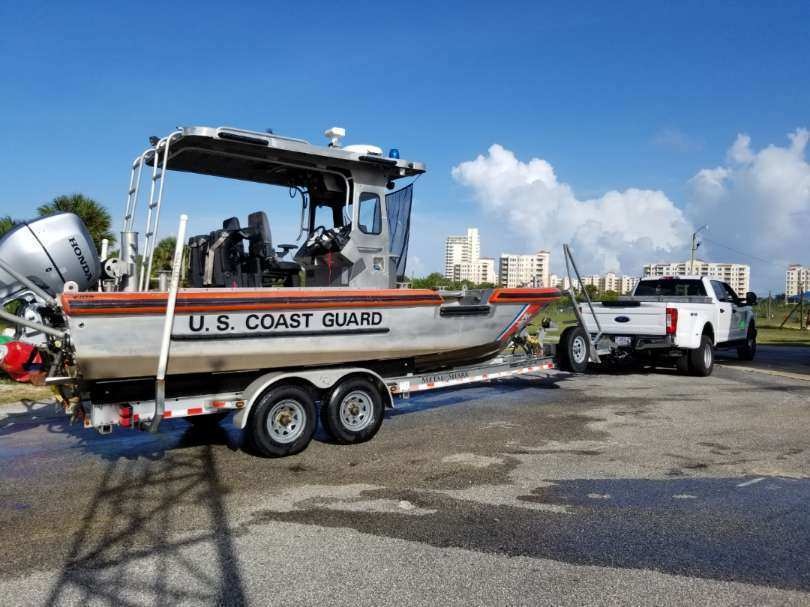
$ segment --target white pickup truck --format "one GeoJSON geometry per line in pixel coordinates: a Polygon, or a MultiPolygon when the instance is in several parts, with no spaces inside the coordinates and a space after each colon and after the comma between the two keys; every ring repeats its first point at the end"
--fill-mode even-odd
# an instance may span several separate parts
{"type": "Polygon", "coordinates": [[[629,357],[655,362],[675,363],[680,371],[700,376],[708,376],[712,373],[715,348],[736,348],[740,359],[752,361],[756,352],[756,335],[755,316],[751,306],[756,305],[756,294],[748,292],[744,301],[724,282],[701,276],[668,276],[642,279],[631,296],[612,301],[594,302],[592,310],[587,302],[578,304],[584,326],[569,326],[561,336],[557,354],[559,367],[576,372],[584,371],[589,361],[616,360],[629,357]],[[589,348],[588,333],[595,347],[597,357],[589,348]]]}

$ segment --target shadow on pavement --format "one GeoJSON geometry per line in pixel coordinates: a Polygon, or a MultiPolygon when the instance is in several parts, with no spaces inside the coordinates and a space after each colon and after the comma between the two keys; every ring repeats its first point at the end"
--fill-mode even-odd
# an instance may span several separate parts
{"type": "Polygon", "coordinates": [[[725,366],[739,367],[801,374],[810,376],[810,347],[800,346],[781,346],[759,345],[754,361],[743,361],[739,360],[734,350],[718,351],[716,358],[716,362],[725,366]]]}
{"type": "Polygon", "coordinates": [[[95,602],[124,605],[145,603],[159,605],[182,603],[245,604],[245,595],[223,499],[225,491],[220,482],[212,444],[227,442],[227,431],[220,429],[205,431],[192,429],[203,449],[173,451],[148,460],[111,458],[74,536],[68,557],[46,603],[50,605],[95,602]]]}

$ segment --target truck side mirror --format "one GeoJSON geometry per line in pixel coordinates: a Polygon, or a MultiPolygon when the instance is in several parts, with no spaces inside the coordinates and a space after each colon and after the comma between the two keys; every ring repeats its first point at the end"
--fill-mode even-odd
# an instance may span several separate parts
{"type": "Polygon", "coordinates": [[[753,292],[747,292],[746,295],[746,304],[752,306],[753,306],[757,304],[757,297],[755,293],[753,292]]]}

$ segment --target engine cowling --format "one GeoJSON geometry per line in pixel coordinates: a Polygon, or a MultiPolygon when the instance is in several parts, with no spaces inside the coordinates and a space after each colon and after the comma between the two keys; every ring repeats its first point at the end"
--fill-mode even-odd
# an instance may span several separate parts
{"type": "MultiPolygon", "coordinates": [[[[17,225],[0,239],[0,259],[47,291],[54,295],[62,292],[65,282],[75,281],[80,290],[87,290],[95,286],[100,278],[101,270],[100,260],[91,236],[78,216],[71,213],[59,213],[17,225]]],[[[27,289],[0,268],[0,303],[9,301],[27,289]]]]}

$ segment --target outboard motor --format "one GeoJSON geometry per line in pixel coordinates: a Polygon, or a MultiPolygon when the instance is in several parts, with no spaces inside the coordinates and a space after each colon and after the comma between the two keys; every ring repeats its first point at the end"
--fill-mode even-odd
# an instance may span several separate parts
{"type": "MultiPolygon", "coordinates": [[[[83,223],[77,215],[69,213],[60,213],[20,224],[0,238],[0,258],[15,270],[53,295],[61,293],[66,282],[74,281],[82,291],[95,287],[100,277],[101,266],[96,248],[91,237],[83,223]]],[[[0,268],[0,305],[13,299],[28,289],[0,268]]]]}

